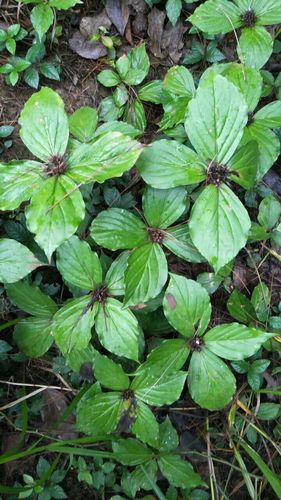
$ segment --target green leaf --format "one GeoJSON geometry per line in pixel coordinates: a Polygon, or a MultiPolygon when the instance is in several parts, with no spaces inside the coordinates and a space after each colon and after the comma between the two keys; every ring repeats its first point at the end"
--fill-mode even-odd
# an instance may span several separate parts
{"type": "Polygon", "coordinates": [[[179,187],[165,190],[155,189],[148,186],[143,195],[142,202],[144,215],[148,225],[152,227],[165,229],[175,222],[183,213],[185,211],[187,203],[187,198],[186,191],[183,187],[179,187]]]}
{"type": "Polygon", "coordinates": [[[257,26],[250,28],[243,28],[239,41],[239,43],[237,47],[237,51],[239,58],[244,65],[258,69],[262,68],[271,56],[273,48],[273,40],[271,36],[267,30],[262,26],[257,26]]]}
{"type": "Polygon", "coordinates": [[[281,405],[276,403],[261,403],[258,410],[256,417],[261,420],[272,420],[276,419],[279,415],[280,413],[281,405]]]}
{"type": "Polygon", "coordinates": [[[24,74],[24,80],[26,84],[35,89],[37,89],[39,85],[39,75],[38,71],[34,68],[32,67],[28,67],[30,68],[27,68],[24,74]]]}
{"type": "Polygon", "coordinates": [[[53,338],[51,334],[52,325],[51,324],[51,320],[41,317],[30,317],[21,320],[16,326],[13,337],[19,349],[28,357],[41,357],[49,349],[53,342],[53,338]]]}
{"type": "Polygon", "coordinates": [[[152,80],[138,88],[137,92],[138,98],[142,101],[155,103],[153,104],[161,104],[163,99],[162,94],[162,87],[163,83],[162,80],[152,80]]]}
{"type": "Polygon", "coordinates": [[[262,90],[263,81],[259,71],[253,68],[249,67],[234,62],[224,64],[214,65],[205,71],[201,77],[200,84],[204,82],[205,78],[207,78],[211,71],[222,75],[237,87],[244,98],[248,107],[248,111],[252,112],[256,107],[260,99],[262,90]]]}
{"type": "Polygon", "coordinates": [[[273,194],[268,194],[262,201],[259,206],[258,221],[265,229],[269,230],[273,228],[277,223],[281,214],[281,205],[279,201],[275,197],[273,194]]]}
{"type": "MultiPolygon", "coordinates": [[[[134,493],[142,489],[148,491],[152,490],[152,484],[155,484],[157,480],[157,474],[158,466],[156,461],[151,461],[136,467],[132,473],[128,473],[128,477],[132,484],[134,493]]],[[[126,492],[122,483],[125,494],[126,492]]],[[[154,492],[156,491],[154,488],[154,492]]]]}
{"type": "Polygon", "coordinates": [[[48,30],[52,24],[54,19],[53,12],[50,6],[43,3],[35,6],[32,10],[30,15],[30,19],[33,26],[38,35],[40,41],[43,37],[43,36],[48,30]]]}
{"type": "Polygon", "coordinates": [[[267,0],[266,2],[258,0],[255,0],[254,4],[254,8],[257,16],[257,24],[268,25],[277,24],[281,22],[280,4],[280,0],[267,0]]]}
{"type": "Polygon", "coordinates": [[[274,101],[261,108],[254,116],[254,120],[256,123],[260,123],[262,126],[272,128],[276,128],[281,127],[281,101],[274,101]]]}
{"type": "Polygon", "coordinates": [[[204,337],[204,343],[208,349],[208,350],[221,357],[230,360],[240,360],[251,356],[259,350],[262,344],[268,340],[274,334],[268,334],[262,331],[236,323],[232,323],[230,324],[225,324],[217,326],[207,332],[204,337]]]}
{"type": "Polygon", "coordinates": [[[130,102],[128,102],[127,106],[126,106],[123,119],[130,124],[141,131],[144,132],[144,131],[146,127],[146,120],[145,111],[143,106],[141,102],[136,99],[134,99],[130,102]]]}
{"type": "Polygon", "coordinates": [[[144,149],[137,163],[137,167],[141,175],[145,182],[155,188],[162,189],[174,187],[183,185],[196,184],[205,179],[205,171],[203,162],[199,160],[197,154],[189,148],[177,142],[163,139],[154,142],[148,148],[144,149]]]}
{"type": "Polygon", "coordinates": [[[180,15],[182,6],[182,1],[180,0],[167,0],[166,5],[166,10],[168,19],[170,20],[174,27],[180,15]]]}
{"type": "Polygon", "coordinates": [[[192,75],[188,69],[183,66],[174,66],[169,69],[164,79],[163,83],[163,87],[165,91],[176,96],[181,97],[186,97],[190,99],[194,96],[195,92],[195,87],[192,75]]]}
{"type": "Polygon", "coordinates": [[[206,290],[199,283],[174,274],[170,274],[170,281],[165,294],[163,304],[164,313],[169,322],[178,332],[187,337],[190,338],[195,334],[202,335],[206,329],[210,320],[211,312],[211,308],[209,296],[206,290]]]}
{"type": "Polygon", "coordinates": [[[253,448],[248,445],[245,441],[240,440],[239,443],[246,452],[255,463],[258,467],[276,494],[279,499],[281,496],[281,482],[277,475],[271,470],[261,458],[259,454],[255,452],[253,448]]]}
{"type": "Polygon", "coordinates": [[[257,316],[260,321],[267,321],[268,319],[271,300],[271,294],[268,288],[265,283],[259,283],[254,289],[252,294],[251,301],[255,309],[256,313],[257,316]]]}
{"type": "Polygon", "coordinates": [[[124,371],[121,365],[114,362],[106,356],[101,355],[97,350],[95,353],[93,364],[93,369],[95,377],[103,386],[109,389],[120,391],[128,389],[130,382],[128,377],[124,371]]]}
{"type": "Polygon", "coordinates": [[[133,251],[128,260],[128,265],[125,274],[125,293],[124,302],[127,306],[145,302],[156,297],[162,290],[167,280],[168,273],[166,257],[160,245],[156,243],[149,242],[133,251]]]}
{"type": "Polygon", "coordinates": [[[193,207],[189,224],[191,238],[194,244],[202,255],[207,259],[217,272],[226,264],[237,255],[238,252],[245,246],[250,229],[251,223],[248,213],[240,201],[227,185],[221,184],[219,187],[209,184],[202,192],[197,199],[193,207]]]}
{"type": "Polygon", "coordinates": [[[158,448],[160,452],[169,452],[177,448],[179,443],[179,440],[177,432],[171,423],[169,417],[165,417],[167,418],[159,425],[159,442],[157,448],[158,448]]]}
{"type": "Polygon", "coordinates": [[[135,420],[130,430],[135,434],[137,438],[153,447],[156,447],[158,441],[159,433],[159,426],[153,413],[145,404],[138,400],[137,407],[137,415],[135,420]]]}
{"type": "Polygon", "coordinates": [[[119,84],[121,80],[120,79],[117,73],[112,70],[108,69],[100,72],[97,77],[98,82],[105,86],[106,87],[113,87],[119,84]]]}
{"type": "Polygon", "coordinates": [[[98,119],[97,115],[97,111],[93,108],[86,106],[78,108],[68,119],[70,133],[77,139],[82,143],[86,143],[93,139],[97,124],[98,119]]]}
{"type": "Polygon", "coordinates": [[[190,22],[202,31],[211,35],[214,34],[221,34],[229,32],[241,26],[240,11],[234,3],[227,0],[208,0],[198,7],[192,15],[188,19],[190,22]]]}
{"type": "Polygon", "coordinates": [[[152,452],[147,446],[132,438],[125,439],[121,439],[112,443],[112,447],[114,455],[115,460],[125,465],[135,466],[146,462],[151,460],[152,456],[152,452]]]}
{"type": "Polygon", "coordinates": [[[255,119],[252,123],[245,128],[242,143],[247,143],[253,140],[257,141],[259,152],[258,165],[258,169],[257,173],[256,182],[260,181],[265,174],[274,163],[278,157],[280,153],[280,142],[277,136],[269,129],[263,126],[264,125],[260,122],[255,123],[255,119]]]}
{"type": "Polygon", "coordinates": [[[40,63],[39,68],[40,73],[47,78],[48,78],[52,80],[59,81],[60,79],[59,67],[57,68],[54,64],[47,62],[42,62],[44,63],[40,63]]]}
{"type": "Polygon", "coordinates": [[[228,163],[228,166],[234,173],[228,177],[239,185],[246,189],[250,189],[255,185],[259,158],[258,145],[256,141],[251,141],[246,144],[238,148],[228,163]]]}
{"type": "Polygon", "coordinates": [[[95,396],[85,400],[81,400],[77,409],[77,424],[76,422],[77,429],[85,434],[90,434],[95,436],[100,434],[102,435],[110,433],[114,431],[116,427],[118,418],[122,405],[122,401],[119,393],[112,392],[96,394],[95,396]]]}
{"type": "Polygon", "coordinates": [[[20,280],[26,276],[32,271],[41,265],[42,265],[34,256],[30,251],[30,250],[20,243],[14,240],[6,238],[0,238],[0,281],[3,283],[14,283],[20,280]]]}
{"type": "Polygon", "coordinates": [[[99,119],[102,121],[109,121],[116,120],[122,116],[124,109],[123,107],[118,107],[115,103],[113,96],[109,96],[101,100],[99,107],[99,119]]]}
{"type": "Polygon", "coordinates": [[[256,320],[255,310],[250,300],[244,295],[235,289],[231,294],[228,300],[227,304],[227,308],[232,317],[239,321],[239,322],[248,324],[249,323],[256,320]]]}
{"type": "Polygon", "coordinates": [[[226,406],[230,401],[236,389],[236,383],[235,378],[225,363],[219,358],[207,349],[203,349],[199,352],[194,351],[191,357],[188,374],[188,385],[191,397],[200,407],[212,410],[219,410],[226,406]]]}
{"type": "Polygon", "coordinates": [[[108,291],[109,295],[117,296],[124,295],[124,275],[129,255],[129,252],[122,252],[113,262],[110,267],[106,275],[105,281],[108,291]]]}
{"type": "Polygon", "coordinates": [[[67,175],[72,178],[75,182],[85,184],[93,181],[102,182],[113,177],[120,177],[124,172],[132,167],[140,154],[142,146],[138,142],[131,139],[118,132],[110,132],[99,137],[94,143],[86,144],[82,144],[71,152],[67,160],[67,175]]]}
{"type": "Polygon", "coordinates": [[[160,129],[166,131],[167,136],[168,129],[172,128],[176,125],[180,124],[184,122],[188,106],[190,99],[189,97],[178,97],[174,95],[165,93],[165,98],[163,98],[163,102],[164,114],[162,118],[158,124],[160,129]]]}
{"type": "MultiPolygon", "coordinates": [[[[129,63],[129,69],[123,81],[129,85],[139,85],[144,79],[147,75],[149,70],[150,65],[148,56],[145,48],[145,44],[142,44],[137,47],[131,50],[127,56],[129,63]]],[[[120,73],[119,69],[118,67],[119,75],[120,73]]]]}
{"type": "Polygon", "coordinates": [[[188,224],[181,224],[176,226],[165,231],[165,235],[162,244],[167,248],[176,255],[182,259],[188,262],[200,263],[205,261],[204,257],[200,254],[193,244],[190,237],[188,224]]]}
{"type": "Polygon", "coordinates": [[[39,287],[35,286],[31,286],[27,281],[20,281],[15,284],[11,284],[6,286],[7,293],[10,300],[15,304],[22,310],[34,316],[45,319],[50,318],[55,314],[57,310],[57,306],[55,302],[47,295],[41,291],[39,287]]]}
{"type": "Polygon", "coordinates": [[[179,455],[165,454],[167,455],[162,455],[158,461],[159,467],[163,475],[168,481],[173,486],[185,489],[192,489],[204,484],[199,474],[195,473],[191,464],[181,459],[179,455]]]}
{"type": "Polygon", "coordinates": [[[163,374],[166,375],[173,373],[181,369],[188,357],[189,353],[189,348],[184,339],[172,339],[163,341],[160,345],[152,350],[148,355],[145,362],[138,368],[135,374],[137,376],[147,374],[147,376],[151,375],[156,377],[163,374]]]}
{"type": "Polygon", "coordinates": [[[10,54],[14,55],[16,51],[16,41],[12,38],[9,39],[8,38],[5,45],[8,52],[10,52],[10,54]]]}
{"type": "Polygon", "coordinates": [[[225,165],[233,155],[242,138],[244,128],[247,123],[248,118],[246,105],[243,97],[235,86],[225,78],[219,75],[214,75],[212,79],[208,80],[208,84],[198,88],[195,98],[191,100],[189,104],[185,126],[189,139],[199,155],[201,159],[212,161],[225,165]]]}
{"type": "Polygon", "coordinates": [[[24,201],[29,199],[32,195],[39,188],[42,183],[42,164],[38,162],[30,160],[14,160],[7,164],[0,164],[0,210],[14,210],[24,201]]]}
{"type": "Polygon", "coordinates": [[[140,135],[140,131],[136,129],[131,125],[127,123],[118,121],[111,121],[109,122],[99,126],[96,130],[94,136],[95,139],[111,131],[114,132],[119,132],[129,137],[134,138],[140,135]]]}
{"type": "Polygon", "coordinates": [[[28,229],[35,234],[35,240],[44,251],[50,260],[53,252],[66,240],[73,235],[84,216],[84,202],[81,194],[78,188],[69,178],[64,175],[49,177],[33,196],[30,204],[25,211],[28,229]]]}
{"type": "Polygon", "coordinates": [[[80,369],[85,363],[89,364],[88,363],[92,364],[94,359],[94,353],[95,353],[94,349],[90,343],[86,348],[81,350],[79,349],[73,349],[69,354],[65,355],[66,365],[70,368],[75,372],[80,373],[80,369]]]}
{"type": "Polygon", "coordinates": [[[128,309],[124,309],[122,304],[117,300],[109,297],[105,302],[104,307],[99,307],[98,313],[96,318],[95,327],[101,344],[108,350],[117,355],[138,361],[138,344],[139,330],[138,323],[132,312],[128,309]]]}
{"type": "Polygon", "coordinates": [[[131,389],[133,390],[136,397],[145,403],[154,406],[170,405],[174,402],[179,399],[182,392],[187,373],[181,371],[167,375],[160,375],[157,377],[149,376],[145,373],[139,376],[135,377],[131,385],[131,389]]]}
{"type": "Polygon", "coordinates": [[[64,110],[64,103],[59,95],[49,88],[43,87],[39,92],[33,93],[26,103],[21,113],[19,120],[19,124],[21,125],[20,136],[22,140],[31,153],[40,159],[45,162],[55,155],[63,156],[66,150],[69,135],[68,126],[68,121],[67,116],[64,110]]]}
{"type": "Polygon", "coordinates": [[[86,241],[81,241],[78,237],[74,235],[62,245],[61,245],[57,251],[57,255],[56,264],[59,271],[65,280],[75,286],[87,291],[94,290],[98,284],[102,283],[102,268],[96,253],[92,251],[90,247],[86,241]]]}
{"type": "Polygon", "coordinates": [[[77,299],[72,299],[66,302],[62,308],[55,314],[54,319],[52,333],[56,343],[62,352],[63,353],[67,354],[74,349],[81,349],[86,348],[91,338],[91,331],[97,313],[98,305],[97,301],[93,304],[90,296],[83,296],[77,299]]]}
{"type": "Polygon", "coordinates": [[[92,223],[90,230],[91,237],[101,246],[113,250],[134,248],[148,239],[146,228],[143,222],[136,216],[127,210],[115,208],[113,208],[100,212],[92,223]]]}

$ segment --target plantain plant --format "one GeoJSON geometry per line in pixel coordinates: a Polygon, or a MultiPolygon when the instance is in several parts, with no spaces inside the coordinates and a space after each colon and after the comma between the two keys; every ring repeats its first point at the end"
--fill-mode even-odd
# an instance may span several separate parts
{"type": "Polygon", "coordinates": [[[196,248],[209,262],[217,272],[234,258],[239,251],[246,243],[251,225],[249,216],[244,206],[228,185],[231,181],[248,190],[255,184],[258,156],[257,143],[253,141],[240,145],[248,119],[247,105],[244,98],[235,85],[220,75],[210,74],[199,87],[194,98],[189,102],[185,123],[186,132],[193,149],[177,142],[163,139],[155,142],[144,150],[137,164],[138,169],[145,182],[152,186],[163,189],[185,185],[198,185],[203,182],[192,208],[189,224],[190,236],[196,248]]]}
{"type": "Polygon", "coordinates": [[[211,35],[222,34],[238,30],[242,30],[238,41],[236,33],[238,56],[242,63],[254,68],[259,69],[265,65],[272,53],[273,49],[273,38],[265,27],[277,24],[281,22],[281,0],[208,0],[197,8],[193,14],[188,18],[191,23],[202,31],[211,35]]]}
{"type": "Polygon", "coordinates": [[[63,102],[59,95],[49,88],[42,88],[39,92],[32,95],[24,106],[19,119],[21,139],[29,150],[39,160],[14,160],[7,164],[0,164],[0,179],[1,183],[0,192],[0,210],[14,210],[23,202],[31,199],[30,203],[25,210],[27,226],[30,231],[35,234],[35,240],[44,251],[49,260],[54,250],[75,233],[85,214],[85,206],[79,187],[92,181],[103,182],[109,178],[121,175],[127,170],[133,166],[140,153],[141,144],[118,132],[110,132],[106,133],[90,144],[82,144],[73,151],[68,151],[69,129],[68,121],[63,102]]]}

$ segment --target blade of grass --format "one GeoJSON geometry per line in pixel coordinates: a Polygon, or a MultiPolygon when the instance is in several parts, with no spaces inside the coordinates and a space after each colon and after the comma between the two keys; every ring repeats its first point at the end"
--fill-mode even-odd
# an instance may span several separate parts
{"type": "Polygon", "coordinates": [[[261,471],[268,482],[276,494],[279,499],[281,498],[281,482],[277,476],[266,464],[253,448],[248,445],[245,441],[241,440],[240,439],[239,443],[244,450],[250,457],[261,471]]]}

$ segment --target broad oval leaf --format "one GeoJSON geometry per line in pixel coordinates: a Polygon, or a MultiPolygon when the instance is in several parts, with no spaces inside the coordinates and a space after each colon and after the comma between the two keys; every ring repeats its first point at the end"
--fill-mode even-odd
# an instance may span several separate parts
{"type": "Polygon", "coordinates": [[[46,318],[40,317],[30,317],[21,320],[16,326],[15,328],[13,337],[19,348],[26,356],[31,357],[41,357],[49,349],[52,344],[54,339],[51,334],[51,320],[46,318]]]}
{"type": "Polygon", "coordinates": [[[258,162],[258,167],[257,171],[256,182],[259,182],[265,174],[270,168],[274,163],[278,157],[280,153],[280,142],[277,136],[273,131],[266,127],[259,121],[255,122],[255,120],[245,128],[242,143],[245,144],[253,140],[257,141],[259,153],[258,162]]]}
{"type": "Polygon", "coordinates": [[[202,335],[206,329],[210,320],[211,312],[211,306],[209,296],[205,288],[195,281],[174,274],[170,274],[170,281],[165,294],[163,302],[164,313],[170,324],[180,333],[185,336],[191,338],[194,334],[202,335]]]}
{"type": "Polygon", "coordinates": [[[232,1],[224,0],[207,0],[195,10],[195,11],[188,19],[189,21],[202,31],[211,34],[221,34],[229,32],[241,26],[240,13],[239,9],[232,1]]]}
{"type": "Polygon", "coordinates": [[[101,183],[108,179],[121,176],[126,171],[130,169],[135,163],[141,153],[142,145],[136,141],[118,132],[108,132],[93,142],[86,144],[82,144],[71,152],[67,160],[67,175],[76,182],[85,184],[95,181],[101,183]]]}
{"type": "Polygon", "coordinates": [[[128,377],[124,371],[121,365],[116,363],[112,360],[106,356],[101,355],[97,350],[95,353],[93,364],[93,369],[95,377],[103,386],[109,389],[120,391],[128,389],[130,382],[128,377]]]}
{"type": "Polygon", "coordinates": [[[218,410],[224,408],[230,401],[236,389],[236,384],[235,377],[225,363],[218,357],[207,349],[203,349],[199,352],[193,352],[190,363],[188,373],[188,386],[191,397],[200,407],[212,410],[218,410]]]}
{"type": "Polygon", "coordinates": [[[232,62],[233,63],[219,64],[213,65],[204,72],[200,80],[200,86],[204,84],[206,80],[210,77],[210,73],[214,72],[223,76],[226,78],[237,87],[243,96],[247,105],[249,113],[250,112],[254,111],[261,97],[263,81],[262,77],[259,71],[253,68],[240,64],[232,62]]]}
{"type": "Polygon", "coordinates": [[[179,488],[189,489],[193,489],[199,486],[204,484],[199,474],[195,473],[191,464],[184,460],[178,455],[170,454],[165,454],[167,455],[162,455],[158,461],[159,467],[163,475],[168,481],[172,485],[179,488]]]}
{"type": "Polygon", "coordinates": [[[251,28],[243,28],[239,41],[237,48],[237,51],[239,58],[243,64],[258,69],[262,68],[271,56],[273,48],[273,39],[267,30],[262,26],[255,26],[251,28]]]}
{"type": "Polygon", "coordinates": [[[158,407],[167,404],[169,405],[179,399],[182,392],[187,374],[184,372],[179,371],[168,375],[160,375],[156,377],[150,376],[145,373],[135,378],[132,383],[131,388],[133,390],[136,397],[145,403],[158,407]]]}
{"type": "Polygon", "coordinates": [[[160,452],[169,452],[176,449],[177,448],[179,444],[179,440],[178,435],[176,430],[171,423],[171,422],[168,416],[167,416],[165,420],[161,423],[159,425],[159,442],[157,448],[158,448],[160,452]]]}
{"type": "Polygon", "coordinates": [[[85,400],[82,400],[78,406],[77,411],[77,418],[76,425],[78,430],[84,433],[94,435],[94,436],[107,434],[113,432],[117,425],[118,418],[122,405],[122,401],[119,393],[113,392],[98,394],[85,400]]]}
{"type": "Polygon", "coordinates": [[[175,141],[163,139],[153,143],[143,151],[137,163],[137,167],[144,181],[151,186],[159,189],[163,189],[185,185],[196,184],[204,180],[205,176],[204,164],[198,159],[198,155],[191,149],[175,141]]]}
{"type": "Polygon", "coordinates": [[[231,294],[227,302],[227,308],[232,317],[238,321],[242,323],[246,323],[247,324],[253,321],[256,321],[256,315],[254,307],[251,302],[246,296],[239,292],[235,289],[231,294]]]}
{"type": "Polygon", "coordinates": [[[66,240],[73,235],[84,216],[85,211],[83,198],[77,186],[68,178],[64,175],[57,176],[53,176],[47,179],[41,187],[33,196],[30,204],[25,211],[28,229],[35,234],[35,240],[44,251],[50,260],[53,252],[57,248],[66,240]]]}
{"type": "Polygon", "coordinates": [[[34,256],[27,247],[14,240],[6,238],[2,238],[0,241],[0,281],[4,283],[15,283],[23,278],[36,268],[42,265],[34,256]]]}
{"type": "Polygon", "coordinates": [[[109,297],[105,302],[103,307],[100,306],[96,317],[95,328],[101,344],[108,350],[117,355],[138,361],[138,339],[140,331],[138,326],[138,322],[132,312],[128,309],[124,309],[122,304],[117,300],[109,297]]]}
{"type": "Polygon", "coordinates": [[[86,143],[93,139],[98,119],[97,115],[97,111],[93,108],[86,106],[78,108],[68,119],[70,133],[77,139],[82,143],[86,143]]]}
{"type": "Polygon", "coordinates": [[[232,180],[246,189],[249,189],[253,187],[256,181],[257,172],[258,168],[259,156],[258,143],[255,141],[250,141],[237,149],[233,156],[228,163],[228,167],[234,172],[228,177],[232,180]]]}
{"type": "Polygon", "coordinates": [[[136,436],[139,439],[143,442],[148,444],[153,447],[157,446],[159,435],[159,426],[155,417],[152,411],[148,407],[148,406],[140,401],[138,401],[137,406],[137,413],[135,421],[132,425],[131,430],[136,436]]]}
{"type": "Polygon", "coordinates": [[[198,88],[195,98],[190,101],[185,124],[186,131],[191,142],[201,159],[205,160],[214,161],[221,164],[226,164],[233,154],[238,146],[243,134],[243,130],[247,123],[248,118],[247,111],[247,107],[243,97],[235,86],[225,78],[219,75],[215,75],[208,82],[208,84],[198,88]]]}
{"type": "Polygon", "coordinates": [[[192,262],[197,263],[205,262],[205,258],[201,255],[195,247],[190,237],[188,224],[181,224],[174,227],[170,228],[165,231],[165,235],[163,241],[163,245],[167,248],[173,253],[182,259],[188,262],[192,262]]]}
{"type": "Polygon", "coordinates": [[[164,90],[170,93],[180,97],[187,97],[191,99],[195,92],[195,87],[192,75],[188,69],[184,66],[174,66],[169,69],[165,77],[163,82],[163,86],[164,90]]]}
{"type": "Polygon", "coordinates": [[[148,225],[155,228],[161,228],[165,229],[175,222],[183,213],[185,211],[187,204],[187,196],[185,188],[180,187],[169,189],[156,189],[148,186],[145,191],[142,200],[143,212],[148,225]]]}
{"type": "Polygon", "coordinates": [[[47,295],[41,291],[39,287],[30,284],[26,281],[19,281],[18,283],[12,284],[7,285],[6,288],[9,299],[15,304],[22,310],[30,314],[39,318],[51,318],[56,312],[58,308],[55,302],[47,295]]]}
{"type": "Polygon", "coordinates": [[[156,297],[162,290],[167,280],[168,274],[168,269],[165,255],[160,245],[156,243],[149,242],[133,251],[128,260],[128,265],[125,274],[125,293],[124,302],[127,306],[145,302],[156,297]]]}
{"type": "Polygon", "coordinates": [[[59,155],[63,156],[66,150],[69,135],[67,115],[64,110],[64,104],[60,96],[51,89],[47,87],[43,87],[39,92],[33,93],[26,103],[21,113],[19,120],[19,124],[21,125],[20,136],[27,148],[37,157],[43,161],[47,161],[53,156],[59,155]]]}
{"type": "Polygon", "coordinates": [[[124,275],[129,255],[129,252],[123,252],[114,260],[109,269],[106,275],[105,279],[105,283],[107,287],[108,293],[113,296],[120,296],[124,295],[125,289],[124,281],[125,277],[124,275]]]}
{"type": "Polygon", "coordinates": [[[42,176],[42,164],[38,162],[30,160],[14,160],[7,164],[0,164],[0,210],[14,210],[24,201],[29,199],[32,195],[39,188],[43,181],[42,176]]]}
{"type": "Polygon", "coordinates": [[[233,192],[223,183],[219,187],[209,184],[202,192],[197,199],[193,207],[189,224],[190,234],[194,244],[200,252],[209,262],[217,272],[226,264],[232,260],[246,243],[251,224],[249,216],[243,205],[233,192]]]}
{"type": "Polygon", "coordinates": [[[135,373],[136,376],[147,374],[147,376],[152,375],[156,377],[162,374],[165,375],[178,371],[182,368],[188,357],[190,350],[184,339],[170,339],[164,341],[157,347],[150,352],[147,357],[145,362],[139,367],[135,373]]]}
{"type": "Polygon", "coordinates": [[[94,290],[98,284],[102,283],[102,268],[96,253],[92,251],[90,247],[86,241],[82,241],[78,237],[74,235],[62,245],[61,245],[57,251],[57,257],[56,261],[57,267],[64,279],[75,286],[87,291],[94,290]]]}
{"type": "Polygon", "coordinates": [[[272,25],[281,23],[281,19],[280,2],[279,0],[267,0],[266,2],[257,0],[255,0],[253,4],[254,6],[255,12],[258,18],[257,20],[257,24],[264,25],[272,25]]]}
{"type": "Polygon", "coordinates": [[[145,225],[139,218],[127,210],[115,208],[111,208],[99,213],[92,223],[90,230],[91,236],[97,244],[103,247],[111,250],[126,249],[132,249],[148,239],[148,237],[145,225]]]}
{"type": "Polygon", "coordinates": [[[259,110],[257,112],[254,116],[254,120],[256,123],[260,123],[262,126],[270,128],[277,128],[281,127],[281,101],[278,100],[270,103],[263,107],[259,110]]]}
{"type": "Polygon", "coordinates": [[[66,302],[62,308],[55,314],[53,324],[52,333],[56,343],[60,349],[64,354],[68,354],[71,350],[76,349],[81,350],[87,346],[91,338],[91,329],[94,324],[98,306],[97,301],[93,304],[89,295],[76,299],[72,299],[66,302]]]}
{"type": "Polygon", "coordinates": [[[268,334],[262,331],[236,323],[232,323],[217,326],[207,332],[204,337],[204,342],[208,350],[221,357],[230,360],[240,360],[251,356],[257,352],[260,349],[261,345],[275,334],[268,334]]]}
{"type": "Polygon", "coordinates": [[[136,466],[137,465],[151,460],[152,452],[147,446],[132,438],[125,439],[120,439],[112,443],[112,447],[115,459],[124,465],[136,466]]]}

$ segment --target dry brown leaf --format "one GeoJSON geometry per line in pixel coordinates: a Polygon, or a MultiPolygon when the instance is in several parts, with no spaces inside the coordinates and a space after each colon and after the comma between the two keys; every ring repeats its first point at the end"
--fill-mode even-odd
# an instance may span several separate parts
{"type": "Polygon", "coordinates": [[[78,31],[69,39],[69,45],[72,50],[80,56],[86,59],[91,59],[95,60],[100,58],[106,56],[108,50],[99,42],[90,42],[78,31]]]}
{"type": "Polygon", "coordinates": [[[150,40],[149,44],[151,52],[155,57],[159,58],[163,57],[161,49],[161,43],[164,25],[165,17],[165,12],[161,11],[154,7],[148,16],[148,33],[150,40]]]}
{"type": "Polygon", "coordinates": [[[130,14],[130,11],[126,0],[106,0],[106,11],[108,16],[118,31],[122,36],[124,35],[126,26],[128,22],[130,14]]]}

